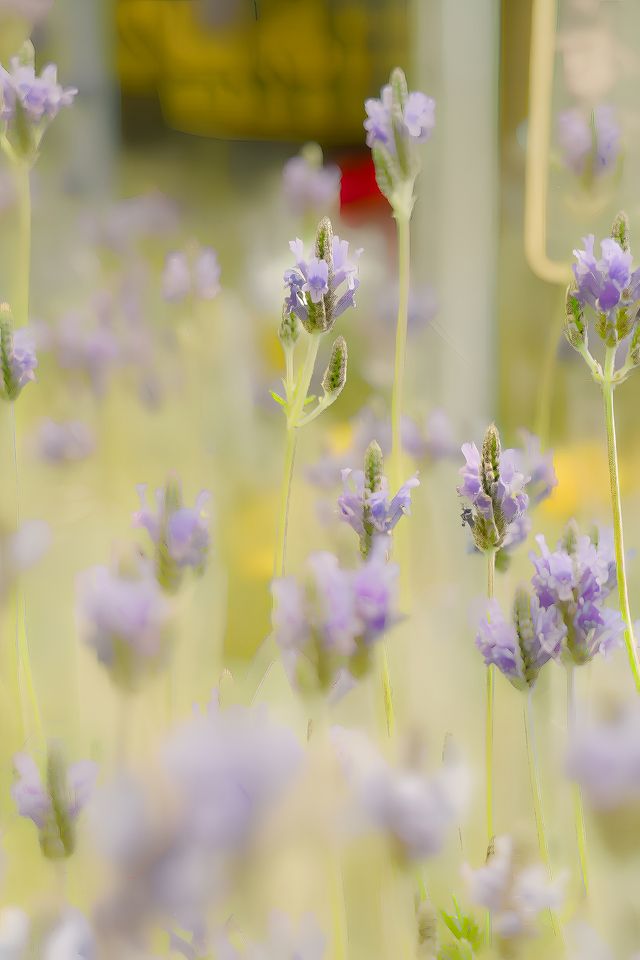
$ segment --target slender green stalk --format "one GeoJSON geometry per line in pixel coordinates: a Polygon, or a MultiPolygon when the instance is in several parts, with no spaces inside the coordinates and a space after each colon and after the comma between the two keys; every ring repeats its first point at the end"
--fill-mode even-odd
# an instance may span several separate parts
{"type": "MultiPolygon", "coordinates": [[[[532,697],[532,689],[530,688],[527,693],[524,708],[524,725],[528,765],[534,813],[539,851],[542,861],[546,868],[550,879],[552,879],[552,867],[545,826],[540,776],[536,744],[532,697]]],[[[552,926],[556,935],[560,934],[560,927],[554,911],[550,909],[550,915],[552,926]]]]}
{"type": "Polygon", "coordinates": [[[631,615],[628,592],[623,535],[622,510],[620,491],[614,405],[614,385],[613,380],[615,369],[616,346],[606,349],[602,387],[604,402],[613,527],[620,611],[625,624],[624,636],[630,665],[637,691],[640,692],[640,664],[631,615]]]}
{"type": "MultiPolygon", "coordinates": [[[[574,820],[581,878],[584,896],[588,896],[589,889],[588,882],[588,867],[586,829],[585,825],[583,804],[580,786],[575,782],[572,787],[574,820]]],[[[575,728],[575,667],[571,664],[567,664],[567,731],[570,736],[575,728]]]]}
{"type": "MultiPolygon", "coordinates": [[[[287,412],[287,431],[280,511],[274,568],[274,576],[279,577],[284,576],[286,564],[286,547],[290,498],[293,476],[298,424],[304,407],[315,366],[320,342],[320,334],[311,334],[308,338],[306,355],[302,370],[296,380],[290,407],[287,412]]],[[[292,379],[291,359],[287,358],[287,383],[292,379]]]]}
{"type": "MultiPolygon", "coordinates": [[[[493,795],[494,777],[494,710],[495,688],[495,669],[493,665],[488,665],[486,672],[486,707],[485,730],[485,764],[486,786],[486,820],[488,845],[492,842],[494,835],[494,799],[493,795]]],[[[494,593],[495,567],[495,551],[487,551],[487,594],[489,600],[493,599],[494,593]]]]}
{"type": "Polygon", "coordinates": [[[396,211],[395,216],[397,228],[398,254],[399,293],[395,348],[394,373],[391,408],[392,446],[390,477],[393,489],[398,489],[403,481],[403,466],[401,430],[408,318],[410,279],[410,215],[396,211]]]}
{"type": "Polygon", "coordinates": [[[15,283],[12,306],[17,326],[25,326],[29,320],[31,252],[31,211],[30,166],[16,159],[14,167],[18,206],[17,268],[14,275],[15,283]]]}

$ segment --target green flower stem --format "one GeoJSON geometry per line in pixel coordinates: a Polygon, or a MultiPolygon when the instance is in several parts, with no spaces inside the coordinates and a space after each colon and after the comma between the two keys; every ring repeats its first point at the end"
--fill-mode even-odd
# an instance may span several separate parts
{"type": "MultiPolygon", "coordinates": [[[[533,690],[529,688],[524,706],[524,725],[529,775],[539,851],[541,859],[547,870],[550,879],[552,879],[552,868],[545,826],[539,767],[537,754],[532,696],[533,690]]],[[[561,935],[561,929],[554,910],[550,910],[551,924],[556,935],[561,935]]]]}
{"type": "Polygon", "coordinates": [[[30,166],[22,161],[16,160],[13,165],[14,169],[18,204],[17,268],[15,274],[15,283],[12,308],[16,321],[16,326],[24,326],[28,324],[29,318],[31,251],[31,209],[30,166]]]}
{"type": "MultiPolygon", "coordinates": [[[[584,896],[588,896],[589,889],[588,880],[588,865],[586,832],[581,787],[575,782],[572,787],[574,820],[581,878],[584,896]]],[[[571,664],[567,664],[567,731],[570,736],[575,726],[575,667],[571,664]]]]}
{"type": "Polygon", "coordinates": [[[401,430],[407,334],[410,279],[410,216],[398,210],[394,214],[396,220],[398,245],[399,296],[396,330],[394,372],[391,407],[392,447],[390,470],[391,485],[394,490],[398,489],[403,481],[403,463],[401,430]]]}
{"type": "MultiPolygon", "coordinates": [[[[485,730],[485,765],[486,787],[486,817],[488,846],[492,842],[494,835],[494,799],[493,795],[494,777],[494,710],[495,688],[495,669],[493,665],[488,665],[486,672],[486,707],[485,730]]],[[[494,596],[495,566],[495,551],[487,551],[487,594],[490,601],[494,596]]]]}
{"type": "MultiPolygon", "coordinates": [[[[296,379],[290,404],[287,408],[287,422],[285,456],[281,496],[280,511],[274,568],[275,577],[284,576],[286,563],[286,548],[289,508],[294,466],[297,432],[315,367],[320,341],[320,334],[311,334],[308,338],[306,355],[302,370],[296,379]]],[[[293,381],[292,370],[292,359],[287,358],[287,382],[293,381]]]]}
{"type": "Polygon", "coordinates": [[[637,691],[640,692],[640,665],[630,609],[625,562],[622,516],[614,407],[614,381],[616,346],[606,348],[602,391],[604,401],[608,458],[617,577],[620,611],[625,624],[624,636],[630,665],[637,691]]]}

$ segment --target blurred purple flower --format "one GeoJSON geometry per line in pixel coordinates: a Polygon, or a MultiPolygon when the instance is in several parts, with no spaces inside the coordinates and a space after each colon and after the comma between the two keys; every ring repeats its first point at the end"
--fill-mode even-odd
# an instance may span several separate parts
{"type": "Polygon", "coordinates": [[[33,331],[28,328],[21,328],[14,330],[3,314],[0,324],[0,355],[5,398],[13,402],[26,384],[35,380],[35,369],[39,366],[35,348],[33,331]]]}
{"type": "Polygon", "coordinates": [[[44,417],[40,422],[36,437],[36,444],[39,455],[42,459],[54,464],[77,462],[87,458],[95,451],[96,442],[94,434],[86,423],[74,420],[59,422],[44,417]]]}
{"type": "MultiPolygon", "coordinates": [[[[410,92],[407,97],[398,120],[398,135],[406,142],[424,143],[429,139],[435,126],[435,100],[420,92],[410,92]]],[[[365,101],[365,108],[367,115],[364,125],[367,135],[367,143],[371,148],[376,144],[381,144],[392,154],[396,154],[396,148],[392,117],[393,100],[391,84],[382,87],[380,99],[371,98],[365,101]]]]}
{"type": "Polygon", "coordinates": [[[16,110],[19,106],[27,120],[34,125],[39,125],[44,121],[48,123],[55,118],[62,107],[71,105],[78,91],[72,87],[63,88],[58,82],[56,65],[51,64],[46,66],[39,77],[36,73],[34,66],[23,62],[17,56],[10,60],[9,71],[0,65],[0,91],[2,95],[2,105],[0,109],[0,120],[9,123],[15,120],[16,110]]]}
{"type": "Polygon", "coordinates": [[[434,774],[428,775],[418,766],[410,764],[398,768],[390,767],[365,735],[357,731],[333,727],[332,735],[338,758],[355,796],[359,810],[355,820],[361,830],[363,813],[367,825],[386,834],[401,858],[411,861],[420,861],[438,854],[444,845],[448,833],[455,827],[463,813],[469,796],[469,782],[466,767],[453,757],[447,757],[443,766],[434,774]]]}
{"type": "Polygon", "coordinates": [[[272,620],[274,636],[283,653],[285,665],[293,681],[304,686],[308,683],[327,689],[336,684],[344,669],[357,675],[368,668],[371,647],[399,618],[395,608],[397,589],[398,569],[395,564],[387,564],[383,551],[374,549],[366,563],[354,570],[346,570],[340,567],[336,557],[327,552],[315,553],[307,560],[308,582],[303,585],[290,576],[275,580],[271,584],[274,601],[272,620]]]}
{"type": "Polygon", "coordinates": [[[174,303],[181,302],[191,297],[207,301],[215,299],[220,291],[220,268],[216,252],[212,247],[201,247],[193,254],[180,251],[167,254],[162,279],[162,293],[165,300],[174,303]]]}
{"type": "Polygon", "coordinates": [[[520,471],[528,477],[526,490],[529,497],[531,506],[539,504],[550,496],[558,483],[553,460],[553,451],[542,452],[540,437],[524,429],[519,432],[520,442],[520,447],[515,448],[516,459],[520,471]]]}
{"type": "Polygon", "coordinates": [[[284,164],[282,185],[284,196],[293,213],[299,216],[320,216],[331,211],[339,199],[341,175],[340,169],[335,165],[322,166],[322,154],[318,147],[318,156],[312,155],[310,150],[303,150],[300,155],[291,158],[284,164]]]}
{"type": "Polygon", "coordinates": [[[617,163],[620,153],[621,130],[616,118],[615,110],[610,105],[602,104],[594,109],[590,118],[581,109],[571,109],[560,113],[557,119],[557,136],[565,166],[578,176],[600,176],[612,170],[617,163]]]}
{"type": "Polygon", "coordinates": [[[0,0],[0,16],[7,14],[13,14],[21,17],[34,24],[43,19],[49,12],[52,6],[54,0],[0,0]]]}
{"type": "Polygon", "coordinates": [[[474,870],[465,864],[463,874],[468,886],[470,899],[478,906],[484,907],[490,911],[494,933],[498,937],[506,940],[535,935],[535,926],[540,913],[549,909],[558,909],[562,902],[562,881],[551,882],[546,869],[542,865],[536,864],[519,868],[515,859],[512,839],[507,836],[497,836],[494,841],[485,866],[474,870]]]}
{"type": "Polygon", "coordinates": [[[143,674],[160,665],[165,652],[171,608],[157,581],[143,563],[139,562],[137,567],[125,572],[103,566],[96,566],[82,573],[77,580],[77,601],[84,642],[94,649],[99,660],[111,673],[113,680],[127,689],[134,688],[143,674]]]}
{"type": "Polygon", "coordinates": [[[59,919],[51,932],[47,935],[43,948],[42,960],[97,960],[98,952],[94,932],[87,918],[79,911],[68,907],[59,919]]]}
{"type": "Polygon", "coordinates": [[[595,538],[580,534],[575,524],[569,524],[555,551],[549,549],[542,534],[536,538],[540,552],[529,554],[536,570],[532,583],[543,607],[548,608],[555,605],[567,627],[567,635],[564,653],[575,663],[580,664],[590,661],[597,653],[606,654],[621,643],[624,625],[618,611],[603,606],[616,583],[616,575],[612,533],[608,531],[600,531],[595,538]]]}
{"type": "Polygon", "coordinates": [[[97,774],[97,765],[89,761],[81,761],[67,767],[57,747],[53,745],[49,747],[46,785],[43,781],[35,761],[26,753],[17,753],[13,760],[17,778],[12,787],[12,796],[20,815],[31,820],[38,827],[43,854],[53,860],[70,856],[74,848],[74,824],[91,795],[97,774]]]}
{"type": "Polygon", "coordinates": [[[166,589],[176,589],[179,585],[182,571],[189,567],[200,573],[204,568],[210,544],[209,521],[206,505],[210,498],[209,492],[204,490],[198,494],[193,508],[183,506],[180,485],[174,481],[169,481],[164,487],[156,490],[156,510],[149,509],[146,504],[146,483],[138,486],[141,509],[133,515],[134,526],[145,527],[156,548],[156,573],[161,586],[166,589]]]}
{"type": "Polygon", "coordinates": [[[122,199],[113,203],[99,215],[93,215],[85,221],[84,228],[91,242],[102,245],[119,253],[127,253],[138,242],[148,237],[156,238],[171,232],[179,226],[179,214],[177,206],[171,199],[158,191],[148,193],[122,199]]]}
{"type": "Polygon", "coordinates": [[[640,268],[633,269],[633,258],[631,252],[624,250],[616,240],[608,237],[601,241],[601,258],[597,259],[594,252],[594,234],[583,237],[584,249],[577,249],[573,251],[577,261],[572,267],[577,288],[573,294],[582,306],[588,305],[595,311],[609,316],[620,309],[631,307],[640,295],[640,268]]]}
{"type": "Polygon", "coordinates": [[[574,727],[568,748],[567,765],[568,775],[579,783],[589,804],[598,810],[615,810],[629,804],[637,804],[640,800],[640,709],[634,701],[618,706],[599,719],[584,718],[574,727]]]}

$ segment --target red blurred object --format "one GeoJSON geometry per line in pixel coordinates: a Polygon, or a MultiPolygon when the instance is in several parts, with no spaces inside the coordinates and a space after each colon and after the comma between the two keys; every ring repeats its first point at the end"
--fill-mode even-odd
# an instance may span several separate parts
{"type": "Polygon", "coordinates": [[[340,197],[340,205],[341,211],[353,210],[373,204],[376,208],[387,204],[378,187],[375,177],[375,171],[371,153],[351,155],[343,159],[340,163],[342,173],[340,197]]]}

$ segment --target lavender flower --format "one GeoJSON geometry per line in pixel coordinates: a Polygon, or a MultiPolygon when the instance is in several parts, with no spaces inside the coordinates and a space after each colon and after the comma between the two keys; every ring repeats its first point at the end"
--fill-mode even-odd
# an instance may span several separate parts
{"type": "Polygon", "coordinates": [[[7,304],[0,304],[0,366],[2,374],[2,396],[9,401],[14,401],[27,383],[35,380],[35,370],[38,364],[32,332],[25,328],[14,330],[11,312],[7,304]]]}
{"type": "Polygon", "coordinates": [[[598,653],[607,654],[621,643],[624,625],[618,611],[603,606],[616,583],[616,573],[612,534],[608,531],[595,532],[592,537],[581,535],[575,523],[570,523],[554,551],[550,551],[542,534],[536,538],[541,554],[530,554],[536,572],[531,582],[545,610],[555,605],[568,629],[562,654],[572,663],[581,664],[589,661],[598,653]]]}
{"type": "Polygon", "coordinates": [[[77,462],[87,458],[95,451],[95,437],[88,425],[80,421],[72,420],[64,422],[58,422],[45,417],[40,423],[37,431],[36,444],[39,455],[42,459],[54,464],[77,462]]]}
{"type": "Polygon", "coordinates": [[[142,484],[137,487],[142,508],[133,516],[134,526],[145,527],[155,546],[155,558],[156,576],[162,588],[170,592],[178,589],[184,572],[188,567],[201,574],[204,569],[210,544],[209,528],[209,518],[206,507],[211,495],[206,491],[201,491],[197,497],[193,508],[183,506],[180,484],[170,479],[163,489],[156,489],[156,510],[151,510],[146,505],[146,485],[142,484]]]}
{"type": "Polygon", "coordinates": [[[403,214],[410,215],[413,204],[413,186],[420,167],[416,146],[427,141],[432,134],[435,124],[435,101],[421,92],[409,92],[404,74],[399,67],[391,73],[390,83],[382,89],[380,99],[370,99],[365,102],[367,118],[363,123],[367,134],[367,144],[371,147],[376,170],[376,176],[379,187],[394,208],[402,208],[403,214]]]}
{"type": "Polygon", "coordinates": [[[575,297],[584,306],[589,306],[595,311],[608,314],[612,311],[631,304],[637,299],[640,288],[640,268],[633,269],[633,257],[630,251],[623,248],[618,241],[610,237],[601,241],[601,258],[597,259],[594,252],[595,236],[591,234],[583,238],[584,249],[573,250],[577,263],[572,266],[577,287],[575,297]]]}
{"type": "Polygon", "coordinates": [[[536,506],[548,498],[553,492],[558,483],[553,461],[553,455],[552,451],[542,452],[540,437],[524,429],[519,432],[521,446],[515,450],[518,469],[528,477],[526,490],[531,506],[536,506]]]}
{"type": "Polygon", "coordinates": [[[481,454],[474,443],[463,444],[462,451],[467,464],[459,471],[464,481],[458,488],[458,493],[469,505],[462,512],[463,523],[468,524],[471,529],[475,545],[479,551],[497,550],[504,546],[507,537],[514,524],[518,524],[524,518],[529,502],[526,487],[529,478],[518,469],[518,458],[514,450],[502,451],[497,428],[493,425],[486,431],[481,454]]]}
{"type": "Polygon", "coordinates": [[[386,563],[383,550],[373,550],[367,562],[355,570],[345,570],[340,567],[337,558],[329,553],[315,553],[307,560],[308,584],[301,584],[289,576],[272,582],[274,603],[272,623],[275,640],[282,649],[285,665],[292,680],[304,690],[311,688],[329,689],[344,679],[345,672],[355,677],[360,676],[370,668],[372,647],[399,618],[395,610],[398,573],[397,565],[386,563]]]}
{"type": "Polygon", "coordinates": [[[410,761],[396,768],[389,765],[365,736],[357,731],[334,727],[332,734],[338,758],[356,798],[359,810],[355,820],[361,828],[363,813],[367,824],[388,837],[396,854],[404,861],[419,861],[432,857],[440,852],[448,834],[462,815],[468,798],[469,786],[466,768],[458,761],[448,755],[442,768],[432,775],[427,774],[413,756],[410,761]]]}
{"type": "Polygon", "coordinates": [[[170,253],[166,259],[162,279],[163,298],[169,302],[176,303],[191,298],[207,301],[214,300],[220,291],[220,268],[216,252],[212,247],[203,247],[194,253],[176,252],[170,253]]]}
{"type": "Polygon", "coordinates": [[[80,813],[90,798],[97,772],[97,766],[89,761],[82,761],[67,767],[58,747],[54,744],[49,747],[47,765],[46,786],[42,780],[36,764],[27,753],[19,753],[14,758],[14,765],[18,778],[12,788],[12,795],[21,816],[31,819],[38,829],[42,852],[48,859],[58,859],[70,857],[75,847],[75,823],[80,813]]]}
{"type": "Polygon", "coordinates": [[[316,144],[307,144],[299,155],[288,160],[284,165],[282,185],[285,197],[294,214],[301,216],[318,216],[335,207],[339,197],[341,174],[340,169],[335,165],[323,166],[322,149],[316,144]]]}
{"type": "Polygon", "coordinates": [[[476,905],[487,908],[491,913],[494,934],[501,939],[509,940],[533,935],[539,914],[548,909],[558,909],[562,902],[562,882],[551,882],[544,867],[537,864],[518,868],[511,838],[507,836],[495,837],[485,866],[474,870],[467,865],[463,866],[463,875],[468,885],[470,898],[476,905]]]}
{"type": "Polygon", "coordinates": [[[519,590],[516,596],[512,620],[506,620],[497,601],[491,599],[487,604],[486,611],[479,624],[476,645],[482,654],[486,665],[495,665],[517,689],[523,690],[533,686],[542,667],[550,660],[558,657],[567,634],[567,628],[559,612],[554,606],[544,608],[535,594],[531,595],[525,590],[519,590]]]}
{"type": "Polygon", "coordinates": [[[615,811],[630,805],[637,805],[640,800],[640,707],[634,702],[618,705],[606,714],[596,719],[582,719],[574,728],[568,750],[567,771],[570,777],[578,782],[590,806],[601,811],[615,811]]]}
{"type": "Polygon", "coordinates": [[[96,566],[82,573],[78,579],[77,590],[78,613],[81,621],[84,641],[94,649],[99,660],[110,672],[115,683],[128,690],[135,688],[144,674],[158,668],[163,661],[168,643],[168,630],[171,608],[158,583],[144,563],[138,560],[127,569],[124,564],[114,569],[104,566],[96,566]]]}
{"type": "MultiPolygon", "coordinates": [[[[329,331],[340,316],[350,307],[355,306],[355,293],[358,287],[357,264],[349,259],[349,243],[333,235],[331,223],[326,217],[319,224],[316,237],[315,254],[310,257],[305,257],[303,242],[299,239],[290,242],[290,247],[295,257],[296,267],[285,272],[284,281],[289,292],[285,302],[286,309],[295,314],[309,333],[323,333],[329,331]]],[[[360,249],[355,255],[360,256],[360,249]]]]}
{"type": "Polygon", "coordinates": [[[571,109],[563,112],[558,116],[557,134],[564,165],[577,176],[584,177],[586,184],[610,171],[617,165],[620,154],[621,131],[613,108],[605,103],[595,108],[590,118],[578,109],[571,109]]]}
{"type": "Polygon", "coordinates": [[[343,492],[338,499],[339,516],[352,527],[360,539],[360,547],[363,557],[367,558],[375,538],[380,537],[387,541],[401,517],[410,512],[411,500],[411,490],[419,485],[419,480],[415,476],[404,483],[393,498],[389,497],[387,478],[383,474],[383,458],[381,448],[374,440],[369,446],[365,454],[365,469],[354,471],[348,468],[342,471],[343,492]]]}
{"type": "Polygon", "coordinates": [[[11,59],[9,69],[0,66],[0,142],[11,157],[29,163],[35,162],[41,140],[47,128],[63,107],[71,105],[78,91],[72,87],[63,87],[58,83],[56,66],[51,64],[45,67],[39,77],[36,73],[34,47],[28,40],[18,56],[11,59]]]}

